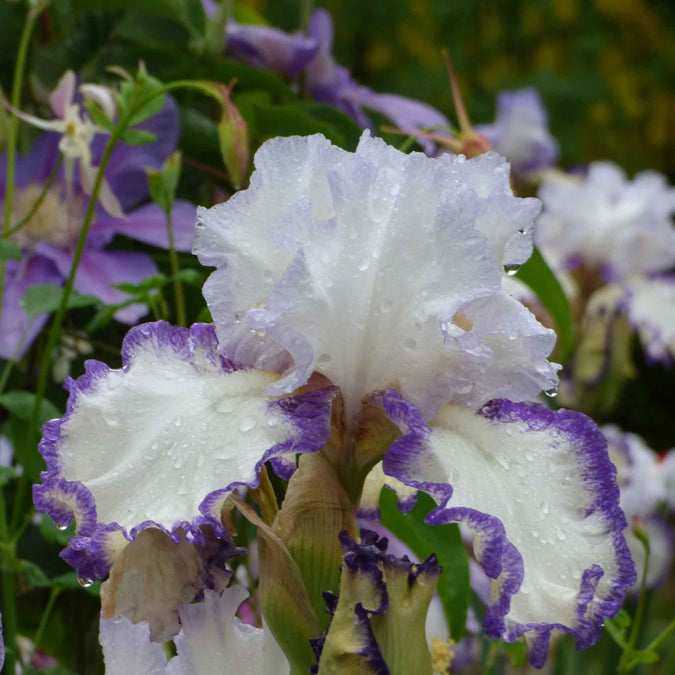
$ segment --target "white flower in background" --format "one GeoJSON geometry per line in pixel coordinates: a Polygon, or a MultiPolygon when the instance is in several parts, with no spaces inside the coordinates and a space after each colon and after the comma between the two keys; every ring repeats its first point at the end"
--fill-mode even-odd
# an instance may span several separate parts
{"type": "Polygon", "coordinates": [[[100,621],[100,637],[106,668],[106,675],[179,675],[286,675],[290,672],[288,662],[269,631],[242,623],[236,615],[238,607],[247,598],[247,592],[240,586],[231,586],[220,593],[206,590],[203,601],[196,604],[184,604],[179,609],[182,628],[175,640],[177,654],[168,660],[162,644],[150,641],[150,629],[147,623],[133,624],[125,616],[100,621]]]}
{"type": "MultiPolygon", "coordinates": [[[[664,581],[672,563],[674,549],[675,533],[660,512],[660,507],[667,501],[668,491],[668,468],[638,435],[625,433],[613,425],[602,426],[602,432],[608,440],[610,458],[617,467],[618,473],[617,478],[621,493],[620,504],[630,524],[635,518],[648,534],[650,545],[650,557],[646,581],[647,587],[654,587],[664,581]]],[[[632,531],[626,531],[626,539],[638,571],[638,582],[633,590],[638,591],[644,567],[645,552],[642,544],[632,531]]]]}
{"type": "Polygon", "coordinates": [[[537,222],[536,242],[551,264],[559,271],[576,271],[586,293],[594,292],[600,284],[615,284],[617,288],[615,309],[623,313],[639,334],[648,357],[670,364],[675,356],[675,279],[670,272],[675,265],[675,230],[672,219],[675,208],[675,188],[668,186],[664,176],[652,171],[640,173],[631,182],[618,167],[608,162],[597,162],[589,165],[588,174],[583,178],[550,174],[538,191],[545,207],[537,222]]]}

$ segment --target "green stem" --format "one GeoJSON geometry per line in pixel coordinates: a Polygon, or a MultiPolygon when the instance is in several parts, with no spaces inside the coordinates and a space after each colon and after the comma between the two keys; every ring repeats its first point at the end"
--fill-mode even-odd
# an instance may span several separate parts
{"type": "Polygon", "coordinates": [[[651,651],[658,649],[663,643],[671,634],[675,633],[675,618],[662,633],[649,644],[646,650],[651,651]]]}
{"type": "Polygon", "coordinates": [[[171,213],[171,209],[166,209],[166,220],[169,243],[169,250],[171,270],[174,277],[174,290],[176,305],[177,324],[181,326],[186,326],[186,317],[184,296],[182,283],[177,277],[180,270],[179,260],[175,245],[171,213]]]}
{"type": "Polygon", "coordinates": [[[634,668],[635,664],[630,664],[641,629],[645,608],[647,592],[646,583],[649,564],[650,552],[650,547],[641,538],[645,553],[644,565],[642,575],[640,591],[637,608],[630,635],[627,646],[621,657],[618,668],[619,672],[628,672],[634,668]]]}
{"type": "MultiPolygon", "coordinates": [[[[2,235],[6,237],[9,231],[12,211],[15,174],[18,121],[17,115],[11,115],[7,148],[6,186],[4,200],[4,211],[2,229],[2,235]]],[[[20,109],[22,89],[28,48],[33,27],[40,12],[33,9],[29,9],[20,40],[13,81],[11,101],[12,107],[16,110],[20,109]]],[[[6,260],[2,259],[0,263],[0,323],[2,319],[2,307],[6,269],[6,260]]]]}
{"type": "Polygon", "coordinates": [[[10,228],[2,237],[9,237],[18,231],[27,224],[34,215],[40,206],[50,189],[58,173],[61,163],[61,156],[60,154],[53,168],[45,183],[42,191],[38,198],[31,207],[26,215],[17,223],[10,228]]]}
{"type": "Polygon", "coordinates": [[[48,621],[56,600],[61,590],[57,588],[52,588],[48,602],[42,614],[40,622],[33,639],[33,651],[35,652],[38,648],[48,621]]]}
{"type": "Polygon", "coordinates": [[[13,567],[13,557],[5,509],[4,495],[0,489],[0,540],[8,551],[3,554],[5,568],[2,573],[2,591],[3,629],[6,652],[5,673],[15,673],[17,651],[16,642],[17,620],[15,586],[15,577],[13,567]]]}

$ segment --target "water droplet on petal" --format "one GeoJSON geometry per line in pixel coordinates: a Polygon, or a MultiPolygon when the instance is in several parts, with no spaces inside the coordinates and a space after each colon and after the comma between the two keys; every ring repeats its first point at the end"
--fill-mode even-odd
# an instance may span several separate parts
{"type": "Polygon", "coordinates": [[[244,418],[239,425],[238,429],[242,433],[246,433],[254,429],[257,425],[257,420],[253,417],[249,416],[244,418]]]}
{"type": "Polygon", "coordinates": [[[558,394],[558,387],[554,387],[545,391],[545,395],[551,398],[555,398],[558,394]]]}
{"type": "Polygon", "coordinates": [[[94,582],[94,580],[90,578],[84,577],[78,577],[77,582],[84,588],[88,588],[92,586],[94,582]]]}
{"type": "Polygon", "coordinates": [[[516,264],[506,264],[503,266],[504,272],[507,276],[514,276],[518,271],[520,267],[520,265],[516,264]]]}
{"type": "Polygon", "coordinates": [[[183,421],[183,418],[180,416],[178,416],[174,418],[173,422],[174,426],[178,428],[182,425],[183,421]]]}
{"type": "Polygon", "coordinates": [[[63,531],[67,529],[69,525],[65,524],[55,523],[56,529],[60,531],[63,531]]]}

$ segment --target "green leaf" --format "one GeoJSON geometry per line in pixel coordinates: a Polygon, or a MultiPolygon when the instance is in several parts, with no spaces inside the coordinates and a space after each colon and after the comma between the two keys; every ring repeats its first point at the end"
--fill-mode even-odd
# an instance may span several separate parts
{"type": "Polygon", "coordinates": [[[152,200],[166,213],[170,213],[175,197],[176,191],[180,177],[181,167],[181,154],[179,150],[170,155],[159,170],[148,168],[145,169],[149,184],[151,196],[152,200]]]}
{"type": "Polygon", "coordinates": [[[127,145],[142,145],[154,142],[157,138],[153,133],[140,129],[126,129],[120,136],[120,140],[127,145]]]}
{"type": "Polygon", "coordinates": [[[632,619],[629,613],[625,609],[621,609],[617,615],[613,619],[614,622],[622,631],[628,628],[632,624],[632,619]]]}
{"type": "Polygon", "coordinates": [[[203,35],[205,27],[205,15],[200,0],[156,0],[140,3],[136,0],[73,0],[73,5],[76,12],[91,11],[105,9],[130,10],[137,11],[141,10],[145,13],[165,17],[171,19],[185,27],[193,37],[199,38],[203,35]]]}
{"type": "MultiPolygon", "coordinates": [[[[15,390],[10,392],[0,395],[0,403],[10,414],[19,419],[25,421],[30,421],[30,420],[36,397],[34,393],[27,391],[15,390]]],[[[61,413],[57,407],[48,400],[43,399],[41,403],[40,420],[40,424],[48,420],[61,417],[61,413]]]]}
{"type": "Polygon", "coordinates": [[[110,120],[100,107],[91,99],[87,99],[83,102],[85,107],[89,113],[94,123],[101,128],[110,131],[114,130],[114,124],[112,120],[110,120]]]}
{"type": "Polygon", "coordinates": [[[503,642],[503,648],[511,663],[514,668],[521,668],[526,664],[528,656],[528,649],[527,644],[524,639],[520,639],[512,643],[503,642]]]}
{"type": "Polygon", "coordinates": [[[0,239],[0,260],[8,260],[10,259],[21,260],[22,256],[21,250],[18,245],[11,241],[5,238],[6,239],[0,239]]]}
{"type": "Polygon", "coordinates": [[[300,104],[280,105],[253,103],[251,107],[254,115],[256,133],[265,138],[279,136],[306,135],[321,133],[338,146],[343,147],[347,141],[336,127],[312,116],[300,104]]]}
{"type": "Polygon", "coordinates": [[[549,313],[555,323],[558,340],[558,358],[564,363],[571,353],[574,346],[574,330],[569,302],[557,278],[536,247],[531,257],[526,263],[521,266],[516,277],[532,289],[549,313]]]}
{"type": "Polygon", "coordinates": [[[646,649],[636,651],[631,654],[631,662],[639,664],[648,664],[657,662],[660,658],[657,652],[650,650],[646,649]]]}
{"type": "MultiPolygon", "coordinates": [[[[23,559],[18,561],[20,572],[24,574],[31,585],[37,588],[52,588],[60,590],[67,590],[78,589],[83,586],[78,581],[76,573],[71,571],[52,578],[47,577],[45,573],[37,564],[32,561],[23,559]]],[[[100,582],[85,589],[96,595],[99,593],[100,582]]]]}
{"type": "MultiPolygon", "coordinates": [[[[58,286],[52,285],[35,285],[28,288],[21,299],[20,303],[23,308],[31,319],[35,318],[45,313],[50,313],[56,311],[59,307],[63,297],[64,289],[58,286]]],[[[73,290],[68,298],[67,309],[72,309],[86,307],[101,304],[100,300],[94,296],[82,295],[73,290]]]]}
{"type": "Polygon", "coordinates": [[[425,516],[436,507],[435,502],[425,493],[419,492],[416,504],[408,514],[399,512],[396,494],[388,489],[383,489],[380,499],[381,523],[409,547],[421,559],[425,559],[434,552],[443,571],[437,589],[444,608],[452,639],[458,641],[464,635],[470,594],[469,563],[457,524],[431,526],[425,523],[425,516]]]}

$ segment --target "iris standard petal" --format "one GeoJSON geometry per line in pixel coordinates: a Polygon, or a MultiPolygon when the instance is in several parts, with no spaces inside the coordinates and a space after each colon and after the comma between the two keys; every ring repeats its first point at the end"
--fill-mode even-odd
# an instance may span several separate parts
{"type": "Polygon", "coordinates": [[[273,337],[292,357],[294,365],[269,392],[292,391],[317,370],[341,388],[349,416],[355,411],[361,397],[378,388],[395,386],[429,418],[444,401],[460,400],[466,405],[479,406],[487,400],[482,382],[502,378],[501,395],[527,399],[555,385],[557,367],[545,360],[554,345],[554,334],[538,324],[528,311],[514,305],[500,287],[504,269],[519,265],[529,256],[532,221],[538,210],[537,201],[516,199],[510,192],[507,163],[494,154],[467,161],[462,157],[428,158],[421,154],[405,155],[365,133],[355,154],[334,148],[322,137],[274,139],[258,152],[251,188],[210,210],[200,209],[195,248],[203,264],[217,267],[204,289],[226,356],[233,317],[273,337]],[[507,359],[500,359],[500,350],[510,352],[507,359]],[[514,352],[520,355],[509,367],[514,352]]]}

